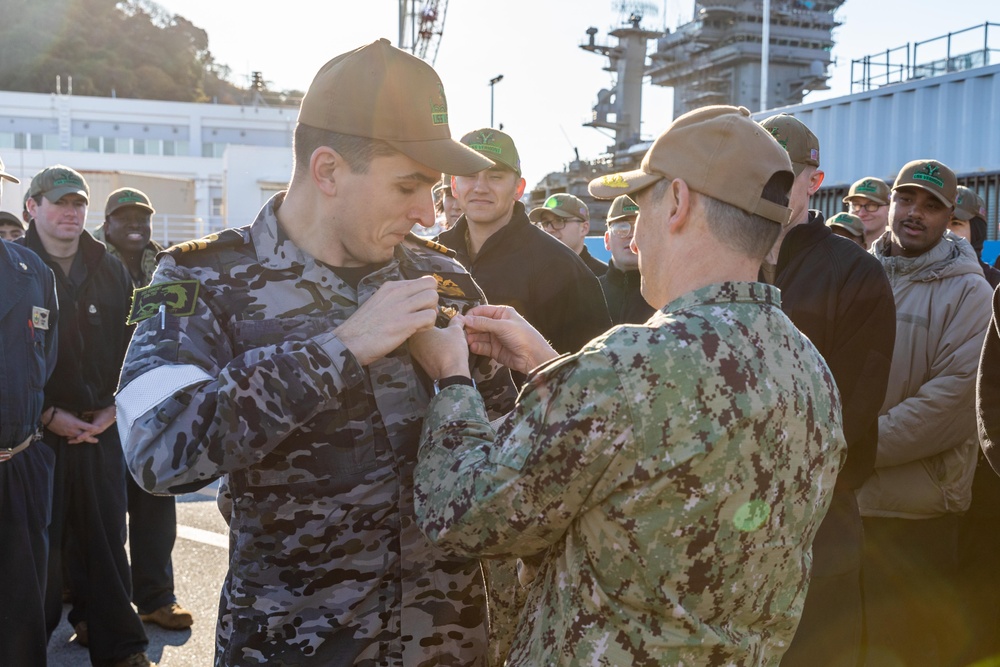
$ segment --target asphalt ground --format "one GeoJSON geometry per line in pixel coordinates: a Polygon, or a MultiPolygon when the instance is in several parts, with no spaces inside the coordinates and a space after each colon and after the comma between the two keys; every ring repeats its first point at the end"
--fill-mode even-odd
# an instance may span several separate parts
{"type": "MultiPolygon", "coordinates": [[[[216,506],[214,485],[199,492],[181,496],[177,498],[178,537],[172,554],[176,595],[179,603],[191,611],[195,621],[190,629],[179,631],[165,630],[154,624],[144,624],[149,640],[147,653],[152,661],[161,667],[210,667],[213,663],[219,591],[227,568],[228,542],[227,527],[216,506]]],[[[50,640],[48,650],[49,667],[85,667],[90,665],[88,650],[73,641],[75,634],[65,617],[70,608],[66,604],[63,619],[50,640]]]]}

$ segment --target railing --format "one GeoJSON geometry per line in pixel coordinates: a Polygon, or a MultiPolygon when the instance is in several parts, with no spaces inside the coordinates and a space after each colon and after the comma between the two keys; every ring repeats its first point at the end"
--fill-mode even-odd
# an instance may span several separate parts
{"type": "MultiPolygon", "coordinates": [[[[1000,48],[991,48],[989,27],[1000,27],[998,23],[985,23],[927,40],[911,43],[851,61],[851,93],[864,92],[887,85],[985,66],[997,58],[991,54],[1000,52],[1000,48]],[[977,36],[981,31],[982,37],[980,42],[977,36]],[[933,55],[927,57],[928,48],[933,55]]],[[[998,35],[995,29],[993,35],[998,35]]]]}
{"type": "MultiPolygon", "coordinates": [[[[221,229],[221,224],[216,228],[211,228],[204,219],[198,216],[186,215],[154,214],[152,218],[152,239],[165,247],[184,241],[201,238],[214,231],[221,229]]],[[[85,227],[92,232],[103,224],[104,220],[103,215],[90,214],[85,227]]]]}

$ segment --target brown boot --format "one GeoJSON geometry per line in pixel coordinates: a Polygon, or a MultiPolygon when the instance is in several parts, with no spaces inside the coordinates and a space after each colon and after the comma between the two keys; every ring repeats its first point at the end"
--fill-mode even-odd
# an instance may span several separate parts
{"type": "Polygon", "coordinates": [[[76,634],[75,639],[76,643],[84,647],[89,647],[89,635],[87,623],[86,621],[81,621],[73,626],[76,634]]]}
{"type": "Polygon", "coordinates": [[[112,663],[112,667],[156,667],[151,662],[145,652],[140,652],[128,656],[112,663]]]}
{"type": "Polygon", "coordinates": [[[185,609],[175,602],[163,606],[148,614],[139,614],[140,619],[145,622],[152,622],[166,629],[173,630],[181,630],[191,627],[193,623],[193,617],[190,611],[185,609]]]}

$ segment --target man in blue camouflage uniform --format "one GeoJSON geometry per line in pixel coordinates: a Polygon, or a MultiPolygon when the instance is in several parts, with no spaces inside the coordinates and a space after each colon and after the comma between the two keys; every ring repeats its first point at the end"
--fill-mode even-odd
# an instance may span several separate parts
{"type": "Polygon", "coordinates": [[[635,235],[645,299],[659,310],[644,324],[617,327],[576,352],[534,370],[509,417],[494,432],[479,396],[468,385],[467,344],[521,370],[556,353],[531,328],[500,307],[479,307],[442,330],[417,334],[409,344],[428,373],[446,387],[430,402],[415,477],[418,522],[437,545],[468,555],[533,557],[543,553],[507,665],[776,665],[793,637],[808,583],[811,541],[827,508],[844,452],[839,396],[831,374],[819,353],[782,313],[778,289],[754,281],[759,264],[788,217],[787,196],[792,177],[788,155],[741,107],[707,107],[679,117],[649,150],[639,170],[592,181],[591,193],[600,198],[632,193],[640,209],[635,235]],[[527,335],[509,337],[511,327],[527,335]]]}
{"type": "MultiPolygon", "coordinates": [[[[0,338],[3,348],[0,358],[0,592],[0,665],[45,665],[47,637],[44,608],[48,551],[48,526],[51,516],[55,456],[51,449],[38,443],[41,422],[52,418],[52,407],[44,411],[44,387],[56,364],[58,307],[53,272],[34,252],[19,245],[0,240],[0,338]]],[[[4,180],[19,184],[17,179],[6,171],[0,159],[0,194],[4,180]]]]}
{"type": "MultiPolygon", "coordinates": [[[[413,361],[405,341],[416,331],[437,325],[483,301],[477,286],[444,247],[410,236],[411,226],[433,224],[431,189],[442,173],[469,174],[489,167],[489,161],[450,138],[443,86],[430,66],[381,40],[333,59],[319,71],[302,103],[295,135],[295,166],[288,191],[272,198],[251,225],[167,250],[149,287],[136,292],[131,318],[139,323],[125,363],[118,399],[128,462],[140,485],[154,492],[180,493],[227,474],[232,495],[230,569],[221,595],[217,665],[363,665],[401,667],[485,664],[487,633],[482,568],[475,558],[449,555],[426,540],[415,524],[412,479],[422,419],[434,389],[413,361]]],[[[497,415],[511,408],[513,393],[508,372],[487,358],[473,360],[480,390],[497,415]]]]}

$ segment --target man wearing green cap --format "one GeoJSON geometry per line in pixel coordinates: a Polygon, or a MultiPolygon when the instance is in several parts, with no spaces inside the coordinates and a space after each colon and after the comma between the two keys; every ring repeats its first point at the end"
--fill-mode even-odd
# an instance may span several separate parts
{"type": "Polygon", "coordinates": [[[511,309],[484,305],[447,328],[411,338],[411,347],[430,376],[468,375],[468,351],[484,352],[524,371],[535,368],[510,415],[495,430],[471,388],[451,385],[429,404],[416,474],[416,513],[421,526],[431,540],[454,551],[485,556],[540,557],[541,567],[521,571],[526,581],[535,576],[507,665],[775,665],[793,637],[808,582],[810,544],[828,504],[844,450],[838,393],[823,358],[781,311],[779,290],[754,281],[762,259],[788,219],[787,194],[793,180],[788,154],[741,108],[718,106],[683,114],[652,144],[639,170],[606,176],[590,183],[590,193],[601,199],[630,194],[641,208],[635,232],[644,297],[658,311],[644,324],[617,326],[572,355],[560,356],[511,309]]]}
{"type": "Polygon", "coordinates": [[[75,627],[78,642],[88,647],[93,664],[129,665],[135,667],[150,664],[144,651],[148,643],[143,627],[131,604],[131,581],[124,543],[126,510],[125,467],[116,422],[114,393],[130,331],[125,323],[133,285],[124,266],[84,229],[90,191],[81,173],[59,164],[42,170],[32,178],[26,203],[32,219],[23,242],[47,263],[54,273],[60,308],[58,362],[45,388],[44,442],[55,454],[54,487],[46,597],[47,626],[51,634],[62,616],[63,571],[68,571],[73,598],[68,620],[75,627]]]}
{"type": "Polygon", "coordinates": [[[646,301],[641,293],[641,279],[638,263],[638,257],[632,247],[635,226],[639,211],[638,205],[627,195],[620,195],[613,200],[606,220],[605,245],[612,255],[607,272],[599,278],[605,296],[612,321],[615,325],[628,323],[640,324],[646,321],[655,311],[646,301]]]}
{"type": "Polygon", "coordinates": [[[577,253],[594,275],[600,277],[607,271],[608,265],[592,256],[586,246],[585,240],[590,229],[590,215],[588,206],[579,198],[567,193],[560,193],[549,196],[542,206],[532,209],[528,214],[529,220],[533,222],[577,253]]]}
{"type": "MultiPolygon", "coordinates": [[[[176,519],[175,498],[168,496],[151,494],[140,487],[131,475],[127,475],[130,561],[133,600],[143,621],[155,623],[167,629],[180,630],[192,626],[193,620],[191,612],[178,605],[174,592],[174,581],[171,554],[176,538],[176,519]]],[[[119,259],[129,271],[135,288],[143,288],[151,282],[156,265],[156,255],[164,249],[152,239],[151,217],[155,212],[149,197],[138,189],[124,187],[111,192],[106,199],[103,225],[95,231],[94,238],[105,244],[109,253],[119,259]]]]}
{"type": "Polygon", "coordinates": [[[890,229],[871,248],[891,280],[896,306],[896,338],[887,391],[880,411],[878,445],[874,472],[856,493],[866,533],[863,572],[869,664],[954,665],[966,629],[956,592],[958,581],[958,535],[961,516],[969,507],[977,454],[974,403],[976,371],[989,318],[990,292],[971,245],[947,232],[957,193],[955,172],[937,160],[919,159],[902,166],[893,185],[889,213],[890,229]]]}
{"type": "Polygon", "coordinates": [[[876,177],[869,176],[860,179],[853,183],[843,201],[849,208],[849,213],[856,215],[861,219],[865,230],[864,237],[865,248],[869,249],[875,241],[884,234],[888,226],[888,210],[890,195],[890,188],[884,181],[876,177]]]}
{"type": "Polygon", "coordinates": [[[809,209],[809,199],[823,183],[818,137],[803,123],[792,115],[778,114],[760,123],[788,152],[795,176],[789,200],[792,216],[762,268],[761,275],[782,291],[782,309],[819,350],[834,376],[842,399],[842,417],[848,457],[837,479],[833,500],[813,545],[813,565],[803,615],[793,643],[781,661],[784,667],[824,665],[854,667],[862,651],[863,610],[861,584],[862,531],[854,491],[872,473],[878,434],[878,409],[884,398],[895,332],[895,314],[890,286],[879,264],[857,244],[835,236],[819,211],[809,209]]]}
{"type": "MultiPolygon", "coordinates": [[[[471,175],[493,163],[450,137],[447,104],[440,79],[428,64],[380,40],[334,58],[319,70],[303,99],[294,135],[294,166],[288,190],[268,200],[252,224],[169,248],[161,257],[152,285],[137,291],[130,317],[137,325],[121,377],[118,402],[127,461],[139,484],[156,493],[181,493],[226,476],[233,501],[229,516],[232,550],[221,596],[216,665],[389,665],[485,665],[487,637],[486,599],[480,561],[431,546],[415,524],[412,474],[423,416],[432,394],[455,379],[434,383],[416,367],[406,340],[415,332],[442,324],[484,300],[477,286],[445,247],[409,234],[415,223],[428,228],[434,221],[432,189],[442,173],[471,175]]],[[[477,390],[497,417],[510,408],[514,390],[507,372],[491,360],[472,359],[477,390]]]]}
{"type": "Polygon", "coordinates": [[[453,189],[465,214],[453,228],[439,236],[440,242],[455,251],[457,256],[483,290],[490,303],[512,306],[539,330],[561,352],[575,352],[587,341],[611,325],[598,280],[575,252],[532,224],[520,200],[525,188],[517,150],[512,138],[499,130],[484,128],[467,133],[461,142],[493,161],[495,165],[476,174],[453,177],[453,189]]]}
{"type": "Polygon", "coordinates": [[[850,213],[842,212],[827,221],[826,224],[836,236],[840,236],[853,242],[864,248],[864,227],[861,218],[850,213]]]}

